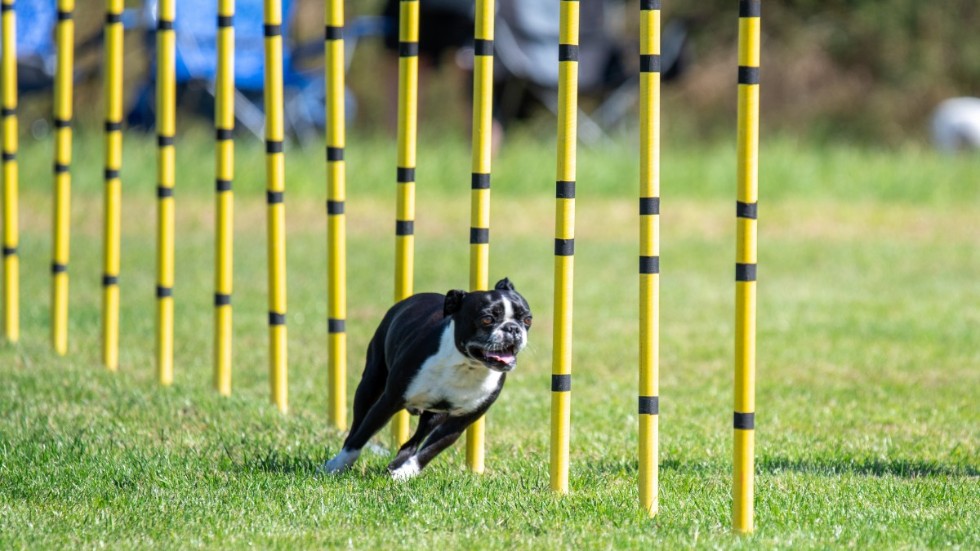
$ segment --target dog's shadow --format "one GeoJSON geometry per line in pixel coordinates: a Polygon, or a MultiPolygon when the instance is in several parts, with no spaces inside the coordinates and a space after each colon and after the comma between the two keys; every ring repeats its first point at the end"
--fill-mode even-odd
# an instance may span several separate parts
{"type": "MultiPolygon", "coordinates": [[[[237,463],[238,471],[245,473],[261,473],[299,477],[303,476],[329,478],[336,476],[320,472],[320,467],[338,451],[331,449],[284,449],[271,447],[266,449],[243,454],[237,463]]],[[[387,465],[390,459],[388,450],[379,445],[373,445],[365,448],[365,452],[360,461],[346,473],[338,476],[345,476],[350,473],[357,473],[367,477],[388,476],[387,465]]]]}

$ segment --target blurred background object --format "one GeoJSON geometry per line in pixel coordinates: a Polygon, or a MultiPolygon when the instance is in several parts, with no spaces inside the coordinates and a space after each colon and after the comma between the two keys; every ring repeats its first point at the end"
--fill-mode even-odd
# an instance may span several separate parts
{"type": "Polygon", "coordinates": [[[935,147],[941,151],[948,153],[954,153],[964,150],[980,150],[980,98],[968,97],[958,97],[943,101],[937,108],[932,119],[932,137],[935,147]]]}
{"type": "MultiPolygon", "coordinates": [[[[937,104],[949,98],[976,95],[980,89],[980,41],[975,39],[980,4],[974,0],[917,1],[913,0],[791,0],[763,5],[762,122],[766,134],[781,133],[817,141],[845,141],[889,146],[930,141],[930,121],[937,104]]],[[[735,114],[735,27],[730,24],[738,5],[728,0],[705,0],[701,2],[664,2],[664,58],[676,55],[676,77],[663,91],[664,133],[673,141],[715,140],[727,136],[735,114]]],[[[583,17],[582,110],[589,118],[583,127],[583,140],[599,133],[615,136],[627,130],[636,110],[630,83],[637,71],[638,0],[597,0],[582,4],[583,11],[599,15],[583,17]]],[[[547,108],[551,64],[545,63],[554,21],[548,18],[546,0],[498,0],[497,116],[507,125],[550,136],[553,117],[547,108]]],[[[384,17],[386,0],[347,2],[351,131],[370,133],[385,130],[390,119],[387,92],[397,78],[387,65],[383,36],[396,27],[384,17]]],[[[294,135],[317,133],[322,122],[322,1],[290,0],[289,24],[291,104],[287,108],[294,135]]],[[[50,117],[50,94],[26,94],[49,86],[53,54],[53,1],[18,0],[18,35],[23,114],[30,120],[50,117]]],[[[469,90],[465,43],[454,58],[441,55],[439,69],[422,74],[421,127],[422,132],[455,132],[463,139],[469,132],[469,90]]],[[[207,56],[214,33],[213,0],[181,0],[176,13],[186,89],[184,107],[192,112],[207,108],[209,70],[193,61],[207,56]]],[[[152,78],[152,30],[142,1],[127,1],[126,102],[144,118],[145,89],[152,78]]],[[[105,9],[99,0],[78,0],[75,18],[79,45],[98,44],[105,9]]],[[[260,27],[261,2],[241,0],[235,22],[240,41],[260,27]]],[[[79,104],[99,104],[100,80],[82,77],[75,87],[79,104]]],[[[261,50],[243,46],[237,62],[261,68],[261,50]]],[[[98,46],[79,54],[78,67],[97,67],[101,61],[98,46]]],[[[240,74],[240,93],[252,96],[253,107],[261,91],[240,74]]],[[[80,111],[78,125],[98,124],[99,113],[80,111]]],[[[423,18],[422,33],[446,37],[445,22],[428,32],[423,18]]],[[[449,0],[420,0],[433,9],[449,0]]],[[[254,129],[261,111],[241,126],[254,129]]],[[[178,125],[194,124],[190,118],[179,117],[178,125]]],[[[470,22],[461,37],[473,34],[470,22]]]]}

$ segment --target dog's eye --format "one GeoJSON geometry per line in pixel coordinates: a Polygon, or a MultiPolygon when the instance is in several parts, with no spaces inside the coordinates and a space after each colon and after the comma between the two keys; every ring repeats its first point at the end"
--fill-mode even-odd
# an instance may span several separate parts
{"type": "Polygon", "coordinates": [[[533,319],[531,316],[527,316],[522,319],[525,326],[529,328],[532,325],[533,319]]]}
{"type": "Polygon", "coordinates": [[[487,316],[482,317],[480,321],[481,323],[484,327],[488,327],[492,326],[494,322],[494,318],[491,316],[487,315],[487,316]]]}

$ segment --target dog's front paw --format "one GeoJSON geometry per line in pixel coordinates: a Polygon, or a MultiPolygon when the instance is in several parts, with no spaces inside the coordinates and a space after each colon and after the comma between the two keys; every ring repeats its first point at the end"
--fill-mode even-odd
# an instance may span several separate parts
{"type": "Polygon", "coordinates": [[[353,451],[342,449],[337,455],[319,467],[316,471],[318,475],[329,474],[339,474],[349,469],[357,459],[360,453],[359,450],[353,451]]]}
{"type": "Polygon", "coordinates": [[[421,469],[417,460],[415,457],[411,457],[397,468],[390,470],[390,474],[393,480],[400,481],[406,481],[418,475],[421,469]]]}

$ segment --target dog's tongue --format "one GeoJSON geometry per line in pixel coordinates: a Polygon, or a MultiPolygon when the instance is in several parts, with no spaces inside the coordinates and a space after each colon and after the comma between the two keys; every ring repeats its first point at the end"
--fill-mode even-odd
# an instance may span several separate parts
{"type": "Polygon", "coordinates": [[[515,356],[513,353],[501,351],[501,352],[493,351],[495,352],[486,352],[487,359],[491,359],[504,364],[511,365],[515,360],[515,356]]]}

